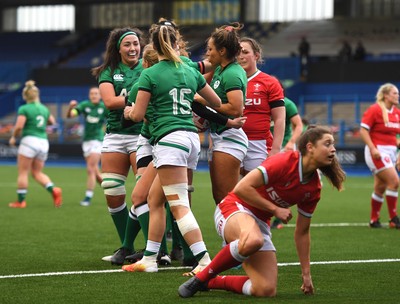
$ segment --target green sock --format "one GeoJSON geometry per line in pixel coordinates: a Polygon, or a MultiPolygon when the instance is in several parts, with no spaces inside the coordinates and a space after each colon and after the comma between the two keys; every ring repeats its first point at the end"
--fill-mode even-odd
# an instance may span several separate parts
{"type": "Polygon", "coordinates": [[[134,242],[138,234],[141,229],[141,226],[136,215],[132,212],[132,208],[129,212],[129,216],[128,216],[125,234],[125,238],[122,246],[130,250],[134,251],[134,242]]]}
{"type": "Polygon", "coordinates": [[[149,221],[149,209],[147,203],[148,202],[145,202],[136,208],[135,209],[136,215],[137,213],[137,218],[140,224],[146,245],[148,239],[149,221]]]}
{"type": "Polygon", "coordinates": [[[122,244],[124,242],[128,216],[128,210],[125,203],[125,208],[117,212],[113,212],[113,211],[110,212],[115,226],[117,230],[121,243],[122,244]]]}
{"type": "Polygon", "coordinates": [[[176,248],[181,246],[180,244],[179,229],[173,216],[167,203],[167,223],[169,222],[171,223],[172,241],[172,248],[176,248]]]}
{"type": "Polygon", "coordinates": [[[21,203],[25,200],[27,192],[27,189],[17,189],[18,202],[21,203]]]}
{"type": "Polygon", "coordinates": [[[45,185],[46,190],[50,193],[53,193],[54,184],[51,182],[45,185]]]}

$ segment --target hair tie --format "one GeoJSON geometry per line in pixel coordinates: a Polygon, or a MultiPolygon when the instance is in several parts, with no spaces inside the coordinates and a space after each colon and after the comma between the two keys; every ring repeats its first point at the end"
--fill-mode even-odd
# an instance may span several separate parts
{"type": "Polygon", "coordinates": [[[163,20],[165,21],[161,21],[156,24],[163,26],[162,25],[168,26],[172,26],[175,30],[176,28],[176,27],[172,22],[168,20],[163,20]]]}
{"type": "Polygon", "coordinates": [[[132,31],[127,31],[129,32],[124,32],[126,33],[122,34],[118,41],[117,46],[117,50],[119,50],[121,42],[123,39],[124,38],[129,35],[133,35],[138,37],[139,38],[138,34],[137,33],[132,31]]]}
{"type": "Polygon", "coordinates": [[[226,26],[225,29],[226,31],[231,32],[234,30],[233,26],[226,26]]]}

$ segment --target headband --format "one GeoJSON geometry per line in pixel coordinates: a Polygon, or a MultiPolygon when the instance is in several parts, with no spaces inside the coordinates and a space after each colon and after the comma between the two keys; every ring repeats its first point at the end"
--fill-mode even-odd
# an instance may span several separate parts
{"type": "Polygon", "coordinates": [[[124,32],[126,33],[122,34],[118,41],[117,45],[117,49],[119,50],[121,42],[123,39],[124,38],[129,35],[133,35],[138,37],[139,38],[138,34],[137,33],[132,31],[127,31],[129,32],[124,32]]]}

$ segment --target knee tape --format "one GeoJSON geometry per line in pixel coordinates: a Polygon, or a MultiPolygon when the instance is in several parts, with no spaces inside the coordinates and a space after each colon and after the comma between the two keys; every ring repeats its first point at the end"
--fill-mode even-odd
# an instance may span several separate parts
{"type": "Polygon", "coordinates": [[[101,186],[104,190],[105,195],[116,196],[120,195],[124,195],[126,194],[125,185],[126,177],[122,175],[114,173],[102,173],[102,181],[101,186]]]}
{"type": "Polygon", "coordinates": [[[186,233],[187,233],[193,230],[198,229],[199,229],[199,226],[191,210],[189,210],[189,212],[184,216],[180,219],[176,221],[179,229],[183,237],[186,233]]]}
{"type": "Polygon", "coordinates": [[[181,184],[176,184],[165,186],[162,187],[167,200],[171,208],[172,207],[180,205],[190,208],[189,200],[188,195],[188,185],[185,183],[179,183],[181,184]]]}

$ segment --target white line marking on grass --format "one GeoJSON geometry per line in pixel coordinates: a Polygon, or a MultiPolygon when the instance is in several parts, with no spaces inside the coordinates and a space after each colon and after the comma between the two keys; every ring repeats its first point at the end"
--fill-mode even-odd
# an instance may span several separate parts
{"type": "MultiPolygon", "coordinates": [[[[369,224],[367,223],[315,223],[311,223],[311,227],[362,227],[369,226],[369,224]]],[[[287,224],[283,226],[286,227],[290,227],[292,228],[296,226],[295,224],[287,224]]],[[[382,224],[383,226],[386,224],[382,224]]]]}
{"type": "MultiPolygon", "coordinates": [[[[82,271],[60,272],[37,273],[35,274],[26,274],[10,275],[6,275],[0,276],[0,279],[20,278],[33,277],[61,276],[66,275],[75,275],[90,274],[113,273],[118,273],[124,271],[121,269],[114,269],[112,270],[104,270],[82,271]]],[[[359,260],[337,261],[321,261],[311,262],[312,265],[321,265],[344,264],[351,264],[374,263],[381,263],[396,262],[400,262],[400,259],[373,259],[369,260],[359,260]]],[[[185,270],[191,267],[164,267],[159,269],[159,271],[176,270],[185,270]]],[[[278,263],[278,267],[295,266],[301,265],[300,262],[295,262],[291,263],[278,263]]]]}

